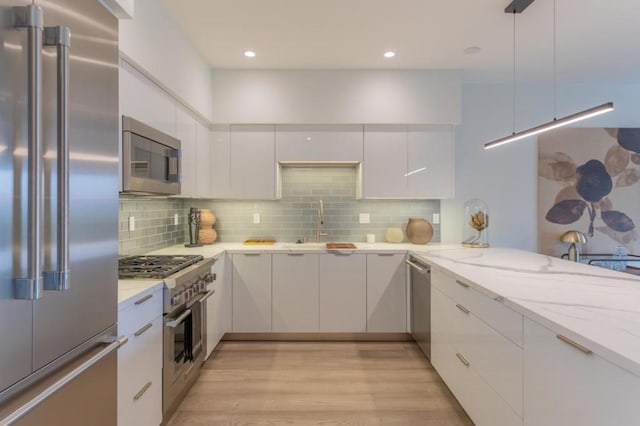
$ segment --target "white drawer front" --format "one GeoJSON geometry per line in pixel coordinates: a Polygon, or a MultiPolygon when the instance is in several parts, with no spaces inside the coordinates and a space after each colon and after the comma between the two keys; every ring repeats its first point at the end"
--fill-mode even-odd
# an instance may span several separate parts
{"type": "Polygon", "coordinates": [[[441,269],[432,268],[432,285],[458,303],[462,304],[476,316],[501,334],[519,346],[523,348],[523,316],[516,312],[506,307],[501,303],[486,296],[471,288],[468,284],[461,280],[457,280],[446,274],[441,269]]]}
{"type": "Polygon", "coordinates": [[[154,376],[149,378],[149,381],[144,383],[136,392],[134,396],[130,396],[124,401],[118,405],[118,426],[151,426],[159,425],[162,421],[162,382],[161,371],[158,371],[154,376]]]}
{"type": "MultiPolygon", "coordinates": [[[[138,337],[133,333],[129,336],[129,340],[118,352],[118,408],[128,406],[134,401],[134,397],[148,382],[152,382],[152,387],[161,389],[162,375],[162,336],[163,318],[160,316],[153,320],[150,327],[143,325],[139,330],[138,337]]],[[[150,388],[143,396],[147,399],[152,399],[154,395],[150,388]]],[[[161,413],[161,396],[155,402],[158,406],[161,413]]],[[[139,397],[138,401],[143,400],[139,397]]]]}
{"type": "Polygon", "coordinates": [[[477,356],[473,357],[464,350],[453,346],[459,344],[469,337],[456,313],[450,308],[451,300],[436,289],[432,289],[431,296],[432,307],[431,316],[432,325],[431,332],[432,337],[431,346],[431,363],[477,426],[505,426],[522,425],[522,417],[487,382],[476,370],[477,356]]]}
{"type": "Polygon", "coordinates": [[[132,305],[118,312],[118,334],[128,336],[144,325],[152,321],[157,317],[162,315],[163,311],[163,292],[161,288],[151,293],[143,296],[139,296],[132,305]]]}
{"type": "Polygon", "coordinates": [[[453,338],[452,342],[454,347],[462,353],[471,366],[513,409],[521,417],[523,412],[523,350],[518,346],[504,337],[479,319],[463,305],[454,301],[437,290],[433,292],[434,301],[447,311],[446,316],[451,319],[450,325],[453,338]]]}

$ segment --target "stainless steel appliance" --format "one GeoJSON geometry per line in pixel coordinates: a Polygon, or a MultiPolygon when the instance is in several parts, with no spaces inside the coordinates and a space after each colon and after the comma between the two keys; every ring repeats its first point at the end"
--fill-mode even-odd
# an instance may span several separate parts
{"type": "Polygon", "coordinates": [[[206,288],[213,280],[211,269],[216,260],[212,258],[205,259],[197,255],[176,256],[133,256],[120,259],[119,268],[121,278],[164,278],[164,285],[163,386],[163,416],[165,420],[173,413],[199,375],[204,358],[204,350],[206,346],[206,300],[215,292],[206,288]]]}
{"type": "Polygon", "coordinates": [[[123,160],[122,164],[123,192],[146,193],[168,195],[179,195],[181,190],[180,179],[181,168],[180,163],[180,141],[175,138],[130,117],[123,116],[122,121],[123,160]]]}
{"type": "Polygon", "coordinates": [[[410,267],[410,281],[411,303],[410,309],[411,329],[411,335],[427,358],[431,359],[431,322],[430,324],[431,283],[430,266],[412,256],[405,261],[410,267]]]}
{"type": "Polygon", "coordinates": [[[116,339],[118,226],[118,22],[98,1],[60,0],[34,3],[26,0],[0,0],[0,178],[0,337],[0,424],[52,425],[65,424],[113,425],[116,421],[116,350],[123,343],[116,339]]]}

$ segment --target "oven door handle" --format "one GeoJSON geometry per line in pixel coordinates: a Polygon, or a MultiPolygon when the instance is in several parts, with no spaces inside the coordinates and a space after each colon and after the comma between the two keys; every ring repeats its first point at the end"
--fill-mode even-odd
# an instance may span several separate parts
{"type": "Polygon", "coordinates": [[[191,309],[187,309],[179,316],[176,319],[165,322],[165,327],[175,328],[183,322],[188,316],[192,314],[192,313],[191,309]]]}
{"type": "Polygon", "coordinates": [[[215,289],[213,289],[209,291],[205,293],[205,294],[200,300],[201,303],[204,302],[215,293],[215,289]]]}

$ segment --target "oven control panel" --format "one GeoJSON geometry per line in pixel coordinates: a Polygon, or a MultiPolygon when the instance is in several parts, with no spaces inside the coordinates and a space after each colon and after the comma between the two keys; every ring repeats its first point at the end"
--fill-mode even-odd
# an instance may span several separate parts
{"type": "Polygon", "coordinates": [[[214,277],[212,273],[207,273],[199,276],[197,280],[193,281],[189,284],[186,284],[184,288],[176,293],[171,297],[171,306],[175,306],[183,304],[188,302],[192,299],[199,295],[207,292],[207,284],[214,282],[214,277]]]}

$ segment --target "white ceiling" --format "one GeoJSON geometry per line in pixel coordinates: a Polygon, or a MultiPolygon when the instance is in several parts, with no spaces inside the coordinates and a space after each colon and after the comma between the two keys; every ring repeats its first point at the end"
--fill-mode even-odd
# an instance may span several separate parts
{"type": "MultiPolygon", "coordinates": [[[[513,15],[502,12],[510,1],[504,0],[162,0],[185,32],[213,68],[339,69],[461,69],[466,81],[511,81],[513,65],[513,15]],[[474,55],[465,55],[463,50],[471,46],[478,46],[483,49],[474,55]],[[244,58],[243,52],[249,49],[258,53],[254,59],[244,58]],[[392,59],[384,59],[382,53],[392,49],[397,55],[392,59]]],[[[557,41],[558,57],[557,65],[559,81],[605,81],[640,82],[640,0],[556,0],[557,41]]],[[[537,0],[523,13],[516,16],[516,79],[547,81],[553,78],[553,0],[537,0]]]]}

